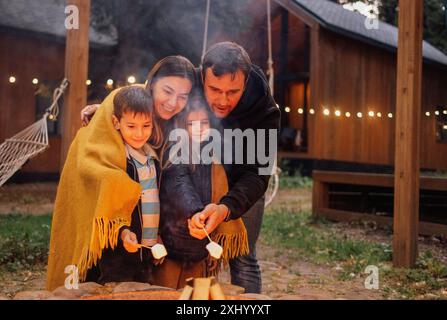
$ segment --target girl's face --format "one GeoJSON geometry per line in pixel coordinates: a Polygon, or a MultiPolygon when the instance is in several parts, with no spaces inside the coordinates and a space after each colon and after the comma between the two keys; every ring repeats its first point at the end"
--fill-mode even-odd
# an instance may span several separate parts
{"type": "Polygon", "coordinates": [[[195,111],[191,111],[187,117],[187,121],[188,131],[191,139],[197,142],[202,142],[209,136],[210,124],[207,112],[203,110],[199,110],[195,111]]]}
{"type": "Polygon", "coordinates": [[[154,102],[155,112],[161,119],[168,120],[183,110],[187,103],[189,94],[192,88],[192,84],[189,79],[176,76],[170,76],[166,77],[162,77],[155,82],[152,87],[152,91],[154,102]]]}

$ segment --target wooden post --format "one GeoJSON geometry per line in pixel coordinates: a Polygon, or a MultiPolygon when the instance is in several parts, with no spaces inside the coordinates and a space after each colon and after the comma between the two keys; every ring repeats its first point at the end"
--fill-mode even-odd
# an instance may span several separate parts
{"type": "Polygon", "coordinates": [[[420,124],[421,102],[422,52],[423,10],[423,0],[399,0],[399,28],[398,43],[396,116],[395,157],[394,205],[393,263],[395,267],[411,267],[415,265],[417,254],[419,211],[419,181],[420,159],[420,124]]]}
{"type": "Polygon", "coordinates": [[[79,11],[79,29],[67,29],[65,60],[65,75],[69,81],[69,86],[65,97],[62,120],[62,132],[61,155],[60,172],[62,170],[69,147],[77,131],[81,127],[80,112],[87,102],[87,88],[86,83],[88,72],[89,46],[89,25],[91,0],[68,0],[66,5],[73,5],[77,7],[79,11]]]}

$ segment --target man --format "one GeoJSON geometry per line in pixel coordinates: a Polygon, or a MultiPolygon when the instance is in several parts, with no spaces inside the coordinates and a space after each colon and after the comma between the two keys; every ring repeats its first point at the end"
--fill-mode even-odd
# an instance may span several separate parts
{"type": "MultiPolygon", "coordinates": [[[[220,42],[211,47],[204,56],[200,70],[205,97],[214,114],[220,121],[221,129],[250,129],[255,130],[266,129],[268,138],[268,129],[279,129],[280,121],[280,111],[271,95],[267,79],[260,68],[252,64],[248,54],[242,47],[232,42],[220,42]]],[[[207,232],[211,233],[221,222],[242,217],[247,230],[250,254],[230,260],[230,271],[233,284],[244,287],[246,292],[261,293],[261,275],[256,256],[256,243],[261,227],[264,208],[264,194],[267,189],[270,176],[259,174],[260,164],[248,164],[245,160],[243,164],[234,163],[225,166],[229,180],[229,191],[221,200],[219,204],[208,204],[204,210],[194,215],[191,220],[190,229],[191,235],[202,240],[206,235],[202,228],[204,225],[207,232]]],[[[241,152],[246,156],[248,151],[246,142],[241,150],[236,150],[233,154],[233,159],[236,152],[241,152]]]]}

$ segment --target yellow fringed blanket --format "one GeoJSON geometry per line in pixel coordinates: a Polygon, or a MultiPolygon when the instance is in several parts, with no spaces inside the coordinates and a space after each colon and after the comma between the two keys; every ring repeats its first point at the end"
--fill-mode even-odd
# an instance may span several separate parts
{"type": "Polygon", "coordinates": [[[67,266],[74,265],[78,268],[80,282],[84,281],[88,269],[94,265],[101,256],[103,248],[113,248],[117,245],[119,229],[123,226],[130,226],[132,213],[139,200],[141,189],[140,185],[131,179],[126,172],[126,157],[125,148],[121,136],[115,129],[112,122],[113,106],[113,98],[118,90],[115,90],[106,98],[89,125],[80,129],[70,147],[57,190],[52,225],[46,287],[51,290],[63,285],[67,276],[64,272],[67,266]]]}

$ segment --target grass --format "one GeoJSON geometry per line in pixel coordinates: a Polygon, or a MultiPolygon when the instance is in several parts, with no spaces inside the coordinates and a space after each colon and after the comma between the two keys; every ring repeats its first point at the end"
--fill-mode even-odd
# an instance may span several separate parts
{"type": "Polygon", "coordinates": [[[296,212],[288,205],[277,205],[268,209],[264,217],[261,241],[268,245],[286,249],[291,252],[292,258],[305,259],[316,264],[324,264],[340,268],[339,276],[341,280],[347,280],[359,276],[366,277],[365,269],[369,264],[379,267],[380,285],[383,290],[385,297],[396,297],[405,299],[424,298],[439,298],[439,292],[447,289],[447,267],[428,250],[421,255],[414,269],[395,269],[391,268],[392,256],[392,249],[389,244],[370,241],[363,239],[349,238],[333,228],[333,224],[323,219],[315,218],[308,212],[296,212]]]}
{"type": "Polygon", "coordinates": [[[281,174],[279,179],[280,183],[279,189],[291,189],[310,188],[312,185],[312,180],[311,178],[299,175],[290,176],[286,174],[281,174]]]}
{"type": "Polygon", "coordinates": [[[46,264],[48,256],[50,233],[51,219],[51,215],[38,216],[11,214],[10,215],[0,216],[0,274],[6,272],[11,272],[24,269],[32,269],[35,265],[46,264]]]}

